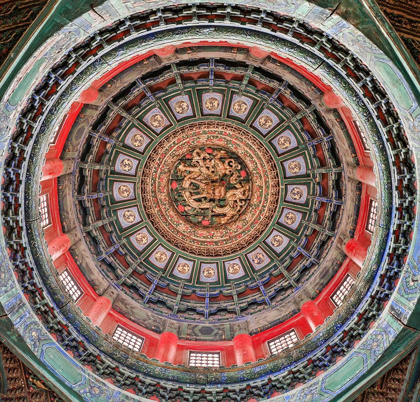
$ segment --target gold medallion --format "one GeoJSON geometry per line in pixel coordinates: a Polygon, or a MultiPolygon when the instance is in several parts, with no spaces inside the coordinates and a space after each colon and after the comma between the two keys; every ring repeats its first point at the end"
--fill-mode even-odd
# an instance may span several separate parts
{"type": "Polygon", "coordinates": [[[130,140],[131,144],[135,147],[139,148],[143,146],[145,142],[144,138],[141,134],[137,133],[138,134],[133,135],[130,140]]]}
{"type": "Polygon", "coordinates": [[[189,105],[186,101],[182,100],[178,100],[174,105],[174,109],[177,114],[182,115],[186,114],[189,110],[189,105]]]}
{"type": "Polygon", "coordinates": [[[285,214],[284,218],[284,222],[288,225],[293,225],[296,221],[297,217],[296,217],[295,213],[291,212],[289,212],[285,214]]]}
{"type": "Polygon", "coordinates": [[[294,200],[300,200],[303,196],[303,190],[297,187],[294,187],[290,192],[290,197],[294,200]]]}
{"type": "Polygon", "coordinates": [[[123,214],[123,219],[128,223],[133,223],[135,221],[136,217],[136,215],[134,211],[132,210],[126,210],[123,214]]]}
{"type": "Polygon", "coordinates": [[[277,142],[280,149],[286,150],[286,149],[290,148],[291,144],[292,144],[292,140],[287,136],[282,135],[282,136],[279,137],[277,142]]]}
{"type": "Polygon", "coordinates": [[[280,235],[274,235],[271,239],[271,245],[276,248],[281,246],[283,244],[284,240],[282,236],[280,235]]]}
{"type": "Polygon", "coordinates": [[[123,158],[120,163],[120,167],[122,171],[127,172],[131,171],[133,168],[134,164],[132,160],[128,158],[123,158]]]}
{"type": "Polygon", "coordinates": [[[205,108],[210,111],[216,111],[219,107],[220,103],[218,99],[214,97],[211,97],[205,100],[205,108]]]}
{"type": "Polygon", "coordinates": [[[131,195],[131,188],[127,185],[123,184],[118,187],[118,195],[122,198],[129,198],[131,195]]]}
{"type": "Polygon", "coordinates": [[[190,266],[187,263],[183,262],[184,263],[179,263],[177,267],[178,272],[184,275],[188,274],[190,270],[190,266]]]}
{"type": "Polygon", "coordinates": [[[138,233],[135,238],[137,243],[140,245],[144,245],[148,243],[148,238],[147,234],[143,233],[138,233]]]}
{"type": "Polygon", "coordinates": [[[228,265],[227,269],[229,274],[234,275],[238,274],[240,271],[240,265],[237,263],[232,263],[228,265]]]}
{"type": "Polygon", "coordinates": [[[163,127],[165,123],[164,117],[161,114],[157,113],[153,115],[150,118],[149,122],[152,127],[157,129],[163,127]]]}
{"type": "Polygon", "coordinates": [[[216,272],[214,268],[209,266],[207,266],[203,268],[203,276],[206,278],[213,278],[215,276],[216,272]]]}
{"type": "Polygon", "coordinates": [[[248,105],[245,101],[241,100],[238,100],[233,103],[232,108],[235,113],[239,115],[242,115],[246,113],[248,109],[248,105]]]}
{"type": "Polygon", "coordinates": [[[262,129],[268,129],[272,127],[273,125],[273,119],[268,115],[262,115],[259,119],[259,124],[262,129]]]}
{"type": "Polygon", "coordinates": [[[168,258],[167,254],[163,251],[157,251],[154,256],[155,260],[160,263],[164,263],[167,259],[168,258]]]}
{"type": "Polygon", "coordinates": [[[299,173],[301,171],[302,167],[300,162],[298,161],[293,161],[288,164],[288,169],[290,173],[295,174],[299,173]]]}
{"type": "Polygon", "coordinates": [[[264,263],[265,259],[264,253],[258,252],[252,256],[252,262],[256,265],[260,265],[264,263]]]}

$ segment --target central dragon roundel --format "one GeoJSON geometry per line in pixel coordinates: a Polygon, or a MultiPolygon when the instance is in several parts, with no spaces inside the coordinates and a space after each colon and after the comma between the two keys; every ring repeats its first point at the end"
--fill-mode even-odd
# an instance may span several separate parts
{"type": "Polygon", "coordinates": [[[196,255],[207,256],[229,255],[240,251],[254,243],[269,226],[277,212],[280,188],[278,170],[270,154],[262,143],[253,135],[246,130],[231,124],[210,121],[191,124],[178,129],[166,136],[154,147],[147,160],[142,174],[141,189],[143,206],[150,222],[163,238],[175,247],[196,255]]]}
{"type": "Polygon", "coordinates": [[[249,204],[252,187],[251,178],[247,167],[241,158],[234,152],[218,147],[201,147],[192,150],[184,155],[175,166],[170,181],[170,195],[175,207],[182,216],[193,224],[208,226],[223,225],[237,220],[246,209],[249,204]]]}

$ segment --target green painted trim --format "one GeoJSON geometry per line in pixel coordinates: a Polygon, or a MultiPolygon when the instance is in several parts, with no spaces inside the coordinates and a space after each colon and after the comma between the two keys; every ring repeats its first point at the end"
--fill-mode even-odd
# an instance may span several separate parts
{"type": "Polygon", "coordinates": [[[0,98],[3,97],[5,92],[22,67],[37,49],[42,46],[43,42],[70,22],[99,5],[107,0],[92,0],[88,1],[84,0],[50,0],[44,8],[17,43],[0,69],[0,98]]]}
{"type": "Polygon", "coordinates": [[[420,332],[407,327],[404,327],[397,337],[378,360],[362,377],[357,380],[357,383],[349,387],[340,394],[332,399],[331,402],[346,402],[355,400],[358,396],[372,385],[387,372],[395,366],[399,362],[416,348],[420,346],[420,332]]]}
{"type": "Polygon", "coordinates": [[[50,388],[61,398],[65,401],[71,402],[84,401],[84,399],[70,387],[52,373],[35,355],[28,346],[27,344],[15,329],[10,319],[5,316],[0,316],[0,341],[4,344],[31,370],[44,381],[46,385],[50,388]]]}

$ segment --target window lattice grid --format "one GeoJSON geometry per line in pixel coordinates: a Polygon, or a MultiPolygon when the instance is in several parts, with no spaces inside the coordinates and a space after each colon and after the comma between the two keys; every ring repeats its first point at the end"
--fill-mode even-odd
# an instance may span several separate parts
{"type": "Polygon", "coordinates": [[[376,200],[370,200],[369,209],[369,213],[367,222],[366,229],[368,232],[373,233],[375,228],[378,214],[378,204],[376,200]]]}
{"type": "Polygon", "coordinates": [[[81,297],[83,293],[82,291],[76,282],[67,270],[64,270],[59,276],[62,282],[63,283],[67,293],[71,296],[74,301],[76,301],[81,297]]]}
{"type": "Polygon", "coordinates": [[[189,366],[196,367],[220,367],[220,353],[218,352],[190,352],[189,357],[189,366]]]}
{"type": "Polygon", "coordinates": [[[115,331],[113,335],[113,339],[135,352],[140,352],[144,342],[144,338],[141,337],[122,327],[118,326],[115,331]]]}
{"type": "Polygon", "coordinates": [[[292,330],[268,342],[268,346],[271,354],[273,355],[278,354],[284,350],[293,346],[299,341],[299,339],[295,330],[292,330]]]}
{"type": "Polygon", "coordinates": [[[346,296],[349,294],[351,288],[355,282],[355,280],[349,275],[347,275],[343,281],[331,297],[332,300],[334,304],[338,307],[342,305],[346,296]]]}
{"type": "Polygon", "coordinates": [[[44,195],[40,195],[40,203],[39,207],[41,223],[41,228],[45,228],[51,225],[51,220],[49,206],[49,198],[48,194],[42,194],[44,195]]]}
{"type": "Polygon", "coordinates": [[[370,152],[370,149],[367,142],[366,136],[365,136],[363,131],[360,127],[359,123],[355,120],[354,123],[355,128],[356,126],[356,130],[361,140],[363,147],[366,152],[370,152]]]}

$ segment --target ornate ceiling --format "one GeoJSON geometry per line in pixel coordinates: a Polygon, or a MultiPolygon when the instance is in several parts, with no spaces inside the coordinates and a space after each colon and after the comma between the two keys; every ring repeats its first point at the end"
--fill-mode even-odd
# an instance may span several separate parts
{"type": "Polygon", "coordinates": [[[344,20],[304,1],[290,1],[270,7],[212,4],[166,6],[161,8],[115,1],[97,9],[110,14],[103,20],[91,11],[62,30],[23,69],[4,98],[1,122],[7,140],[3,157],[2,210],[3,232],[0,300],[6,313],[33,353],[61,380],[85,400],[139,400],[146,398],[183,400],[300,400],[303,394],[321,401],[344,395],[358,377],[372,367],[410,321],[417,300],[418,250],[414,243],[417,194],[415,138],[420,138],[416,124],[418,101],[394,64],[374,44],[344,20]],[[213,353],[221,363],[208,368],[191,364],[190,353],[213,353]]]}

